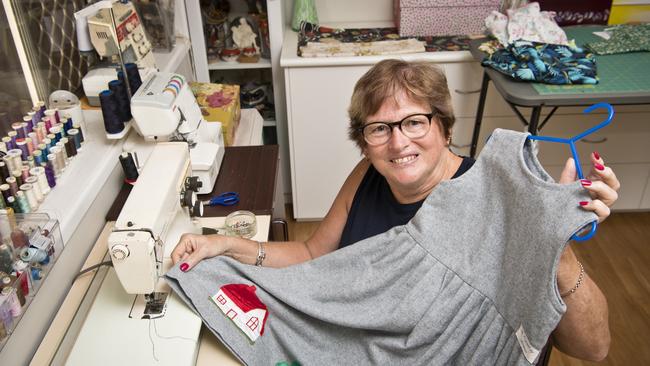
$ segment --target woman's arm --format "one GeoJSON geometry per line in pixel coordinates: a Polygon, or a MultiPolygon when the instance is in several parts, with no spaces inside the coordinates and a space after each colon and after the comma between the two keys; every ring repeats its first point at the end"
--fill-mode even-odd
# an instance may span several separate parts
{"type": "MultiPolygon", "coordinates": [[[[295,241],[263,243],[266,255],[263,265],[270,267],[283,267],[307,261],[336,250],[338,247],[352,201],[359,185],[369,165],[364,159],[354,169],[345,181],[326,216],[311,237],[305,241],[295,241]]],[[[220,255],[226,255],[246,264],[256,264],[259,246],[256,241],[234,237],[218,235],[206,235],[184,234],[172,253],[173,264],[181,261],[188,266],[180,265],[187,270],[192,269],[200,260],[220,255]]]]}
{"type": "MultiPolygon", "coordinates": [[[[556,347],[571,356],[594,361],[599,361],[605,358],[608,353],[611,339],[608,321],[608,306],[604,295],[586,272],[581,274],[583,270],[571,248],[567,246],[560,259],[557,275],[558,288],[568,309],[553,333],[552,338],[556,347]]],[[[605,220],[610,213],[609,207],[617,200],[620,184],[611,168],[605,166],[603,161],[599,154],[595,153],[591,155],[592,169],[586,180],[582,182],[584,188],[589,191],[593,200],[577,203],[586,210],[593,211],[598,217],[599,222],[605,220]]],[[[573,159],[569,159],[560,179],[561,184],[575,181],[575,167],[573,159]]]]}

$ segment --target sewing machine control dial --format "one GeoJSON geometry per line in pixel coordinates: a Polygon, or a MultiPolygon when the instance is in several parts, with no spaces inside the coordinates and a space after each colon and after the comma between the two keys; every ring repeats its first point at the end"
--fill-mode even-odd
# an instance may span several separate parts
{"type": "Polygon", "coordinates": [[[181,205],[181,206],[190,208],[194,207],[197,201],[197,197],[196,192],[190,190],[186,190],[182,192],[181,205]]]}
{"type": "Polygon", "coordinates": [[[130,254],[129,250],[127,246],[122,244],[117,244],[111,247],[111,256],[116,260],[122,260],[126,259],[129,255],[130,254]]]}

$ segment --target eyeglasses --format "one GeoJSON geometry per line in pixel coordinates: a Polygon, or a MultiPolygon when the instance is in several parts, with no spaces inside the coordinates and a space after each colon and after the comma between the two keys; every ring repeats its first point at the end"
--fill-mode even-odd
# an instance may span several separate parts
{"type": "Polygon", "coordinates": [[[400,121],[394,122],[375,122],[367,124],[359,128],[363,135],[365,140],[368,144],[373,146],[385,144],[390,140],[392,133],[394,127],[398,127],[405,136],[411,139],[416,139],[424,136],[429,131],[431,123],[431,120],[434,114],[430,113],[427,114],[419,113],[410,115],[400,121]]]}

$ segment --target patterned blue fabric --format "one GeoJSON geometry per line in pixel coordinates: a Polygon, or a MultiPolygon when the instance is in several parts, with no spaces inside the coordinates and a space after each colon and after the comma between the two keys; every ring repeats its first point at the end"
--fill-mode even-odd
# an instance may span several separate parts
{"type": "Polygon", "coordinates": [[[483,66],[490,67],[517,80],[526,81],[533,81],[550,84],[597,84],[598,80],[595,56],[581,48],[563,45],[549,44],[526,41],[515,41],[504,49],[500,49],[485,58],[482,62],[483,66]]]}

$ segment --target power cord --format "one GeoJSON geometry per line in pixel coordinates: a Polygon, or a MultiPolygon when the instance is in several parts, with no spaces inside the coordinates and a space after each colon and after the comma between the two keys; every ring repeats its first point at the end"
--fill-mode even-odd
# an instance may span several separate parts
{"type": "Polygon", "coordinates": [[[112,267],[113,265],[112,261],[108,261],[102,262],[91,266],[81,271],[74,277],[73,282],[75,281],[82,275],[89,272],[102,266],[107,266],[112,267]]]}

